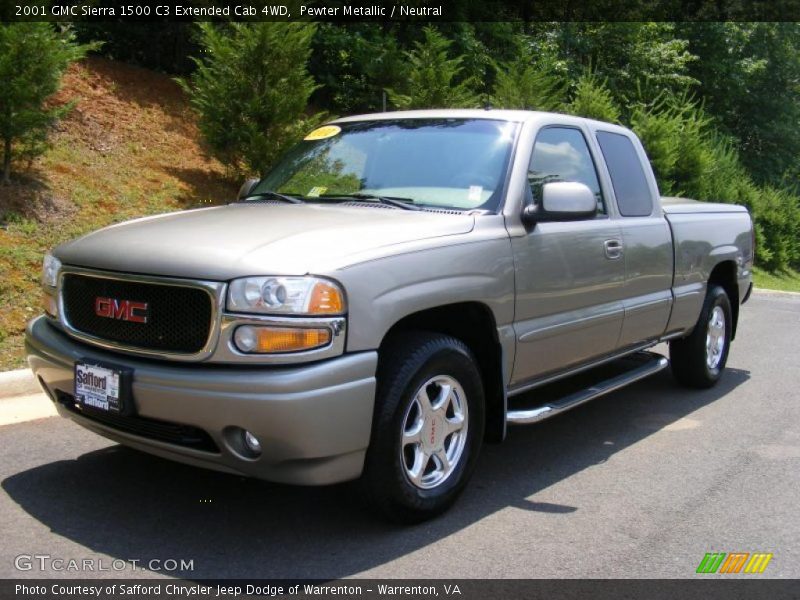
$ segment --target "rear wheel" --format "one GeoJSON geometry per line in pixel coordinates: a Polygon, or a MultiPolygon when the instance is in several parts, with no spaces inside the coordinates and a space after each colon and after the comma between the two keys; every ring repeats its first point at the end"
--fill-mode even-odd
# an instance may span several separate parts
{"type": "Polygon", "coordinates": [[[482,382],[473,355],[463,343],[449,336],[424,333],[411,333],[396,337],[382,349],[378,373],[378,389],[371,442],[367,455],[362,481],[373,504],[392,520],[403,522],[419,522],[437,515],[450,506],[462,491],[473,471],[483,438],[484,420],[484,402],[482,382]]]}
{"type": "Polygon", "coordinates": [[[716,384],[725,368],[729,351],[732,328],[731,308],[729,299],[724,289],[718,285],[711,285],[708,289],[699,320],[692,333],[687,337],[670,342],[670,358],[673,375],[683,385],[698,388],[709,388],[716,384]]]}

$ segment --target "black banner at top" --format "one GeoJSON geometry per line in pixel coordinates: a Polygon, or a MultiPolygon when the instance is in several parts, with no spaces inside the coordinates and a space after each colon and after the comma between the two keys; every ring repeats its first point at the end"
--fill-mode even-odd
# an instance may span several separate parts
{"type": "Polygon", "coordinates": [[[0,5],[0,21],[43,21],[64,22],[87,21],[139,22],[154,21],[238,21],[407,22],[503,21],[800,21],[800,0],[452,0],[157,0],[1,0],[0,5]]]}

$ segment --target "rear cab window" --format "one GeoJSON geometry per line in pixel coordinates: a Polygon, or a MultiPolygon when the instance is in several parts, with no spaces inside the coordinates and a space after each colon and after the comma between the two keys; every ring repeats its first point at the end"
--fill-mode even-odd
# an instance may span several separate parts
{"type": "Polygon", "coordinates": [[[596,137],[607,166],[616,198],[620,214],[625,217],[636,217],[651,216],[653,208],[653,197],[639,156],[630,138],[621,134],[604,131],[597,131],[596,137]]]}

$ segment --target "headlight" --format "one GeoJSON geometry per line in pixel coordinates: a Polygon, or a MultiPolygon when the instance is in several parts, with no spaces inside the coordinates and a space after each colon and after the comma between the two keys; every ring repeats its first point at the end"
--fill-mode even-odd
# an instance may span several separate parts
{"type": "Polygon", "coordinates": [[[53,288],[57,286],[59,272],[61,268],[61,261],[48,252],[44,256],[42,270],[42,277],[41,279],[42,285],[53,288]]]}
{"type": "Polygon", "coordinates": [[[232,281],[229,287],[227,302],[227,307],[230,311],[249,313],[308,315],[314,316],[343,314],[346,310],[344,294],[340,286],[331,281],[313,277],[249,277],[232,281]]]}

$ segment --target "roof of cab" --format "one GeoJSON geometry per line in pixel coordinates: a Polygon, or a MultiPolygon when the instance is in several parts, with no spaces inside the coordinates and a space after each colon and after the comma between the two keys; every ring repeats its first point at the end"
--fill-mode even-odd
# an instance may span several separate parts
{"type": "Polygon", "coordinates": [[[426,109],[422,110],[393,111],[355,115],[335,119],[330,123],[341,123],[365,121],[411,119],[439,119],[450,118],[499,120],[513,122],[521,122],[554,119],[565,124],[581,122],[587,124],[592,130],[601,129],[623,133],[631,133],[629,129],[619,125],[563,114],[538,111],[495,109],[426,109]]]}
{"type": "Polygon", "coordinates": [[[395,111],[355,115],[336,119],[332,122],[348,122],[372,120],[382,120],[440,118],[466,118],[481,119],[502,120],[519,122],[528,120],[538,115],[545,114],[532,111],[514,110],[479,109],[425,109],[423,110],[395,111]]]}

